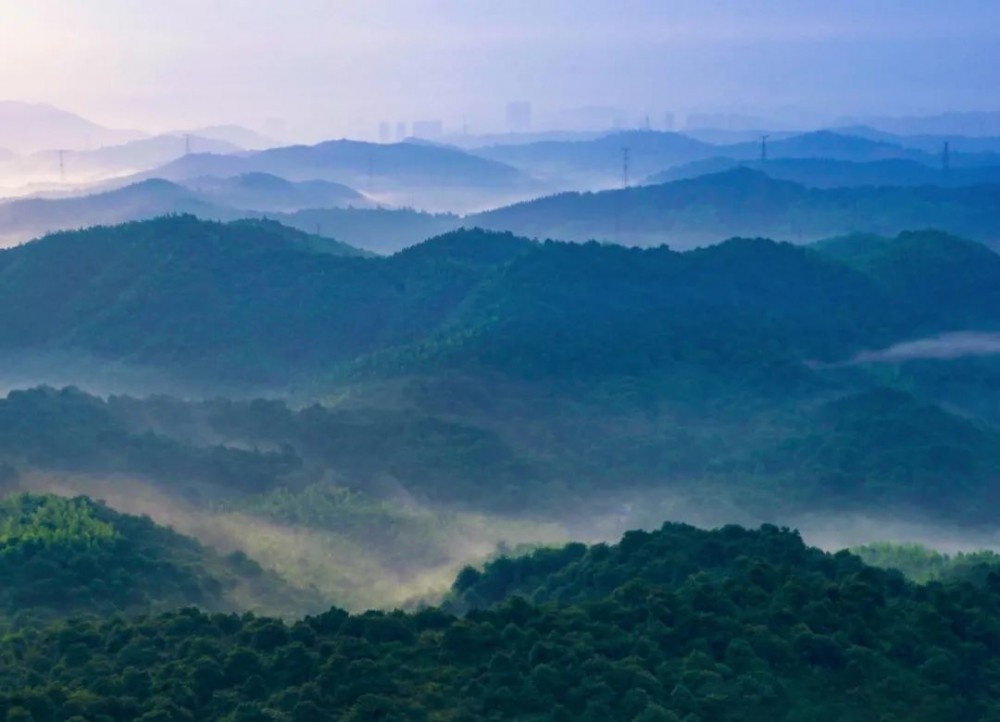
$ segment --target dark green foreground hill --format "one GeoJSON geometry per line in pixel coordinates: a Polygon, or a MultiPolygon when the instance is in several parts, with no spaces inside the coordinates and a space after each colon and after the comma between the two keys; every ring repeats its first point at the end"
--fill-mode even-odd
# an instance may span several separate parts
{"type": "Polygon", "coordinates": [[[289,625],[270,618],[203,613],[192,609],[137,619],[77,620],[0,639],[0,710],[11,720],[199,720],[287,720],[293,722],[396,720],[446,721],[503,720],[610,722],[845,722],[996,722],[1000,701],[1000,578],[993,572],[981,583],[914,585],[899,574],[869,567],[848,553],[831,555],[806,547],[797,534],[766,525],[755,532],[732,526],[709,532],[670,523],[657,532],[628,532],[619,544],[540,551],[525,559],[499,559],[481,572],[466,570],[456,580],[453,603],[471,608],[462,618],[432,607],[412,614],[371,612],[352,616],[336,609],[289,625]]]}

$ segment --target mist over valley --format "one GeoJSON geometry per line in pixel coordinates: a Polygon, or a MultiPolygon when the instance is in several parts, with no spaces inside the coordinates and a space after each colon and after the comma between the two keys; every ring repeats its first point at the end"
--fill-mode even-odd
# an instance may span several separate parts
{"type": "Polygon", "coordinates": [[[986,1],[801,4],[552,2],[539,4],[359,2],[80,4],[58,1],[0,7],[0,423],[0,720],[11,722],[776,722],[996,722],[1000,699],[1000,117],[995,89],[1000,11],[986,1]]]}

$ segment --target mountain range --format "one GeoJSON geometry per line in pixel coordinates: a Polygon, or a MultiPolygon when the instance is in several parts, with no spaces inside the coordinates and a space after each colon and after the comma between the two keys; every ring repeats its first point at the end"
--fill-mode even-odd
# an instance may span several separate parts
{"type": "Polygon", "coordinates": [[[911,135],[894,133],[864,125],[851,125],[832,129],[838,133],[881,141],[938,154],[942,153],[945,142],[949,144],[950,150],[959,150],[970,153],[993,153],[1000,152],[1000,136],[975,134],[970,135],[953,132],[920,133],[911,135]]]}
{"type": "Polygon", "coordinates": [[[120,145],[109,145],[91,150],[43,150],[27,155],[10,158],[0,166],[0,182],[20,192],[35,185],[48,185],[62,193],[78,188],[80,184],[93,184],[112,178],[134,174],[182,157],[191,149],[196,152],[237,153],[243,149],[227,142],[194,135],[159,135],[130,141],[120,145]]]}
{"type": "MultiPolygon", "coordinates": [[[[0,252],[0,306],[0,347],[6,384],[20,368],[41,383],[51,370],[86,382],[103,372],[110,394],[44,387],[11,392],[0,403],[0,661],[0,708],[9,720],[55,719],[356,720],[385,719],[723,720],[822,719],[986,719],[995,700],[997,668],[991,661],[1000,565],[989,552],[945,558],[913,545],[876,544],[830,554],[807,544],[798,532],[760,521],[785,520],[819,536],[817,517],[836,527],[868,514],[880,540],[906,518],[968,535],[993,533],[1000,496],[1000,256],[983,244],[937,231],[846,235],[803,246],[744,236],[692,251],[536,240],[477,229],[453,230],[386,257],[373,257],[269,220],[211,221],[177,216],[55,234],[0,252]],[[136,397],[117,392],[128,368],[147,372],[136,397]],[[710,531],[661,519],[695,517],[710,531]]],[[[773,194],[825,193],[738,170],[773,194]]],[[[192,191],[165,180],[136,187],[182,194],[192,191]]],[[[247,192],[241,184],[213,180],[218,195],[247,192]]]]}
{"type": "MultiPolygon", "coordinates": [[[[606,135],[592,140],[539,142],[516,145],[500,145],[474,149],[481,156],[506,163],[545,180],[556,187],[585,190],[620,187],[629,179],[638,180],[668,170],[675,166],[725,157],[741,162],[759,160],[764,150],[760,141],[734,143],[711,143],[678,133],[655,131],[627,131],[606,135]]],[[[908,161],[935,168],[941,167],[941,148],[929,151],[875,138],[869,138],[829,131],[817,131],[803,134],[777,134],[765,144],[768,159],[821,159],[853,162],[908,161]]],[[[994,152],[966,152],[957,141],[950,158],[952,167],[1000,166],[1000,156],[994,152]]]]}
{"type": "MultiPolygon", "coordinates": [[[[847,241],[819,246],[821,252],[764,240],[736,239],[708,248],[681,254],[663,247],[644,250],[594,244],[538,243],[507,234],[463,230],[427,241],[388,258],[363,258],[316,254],[301,245],[311,236],[273,224],[248,221],[225,225],[179,216],[139,223],[58,234],[0,253],[0,298],[5,306],[32,310],[7,319],[0,331],[0,342],[8,351],[49,345],[181,368],[222,369],[227,359],[242,359],[226,376],[281,366],[280,376],[358,360],[364,355],[433,341],[441,358],[464,356],[463,346],[473,354],[465,362],[496,363],[528,373],[557,373],[572,358],[581,374],[599,360],[605,371],[643,366],[635,353],[610,354],[599,334],[620,332],[621,322],[636,327],[632,342],[658,345],[677,334],[716,334],[718,324],[739,322],[772,338],[777,357],[838,361],[862,350],[918,336],[992,325],[1000,312],[1000,257],[978,244],[933,232],[905,234],[892,242],[867,241],[870,251],[862,268],[850,257],[834,257],[847,241]],[[69,290],[51,268],[71,269],[77,280],[69,290]],[[920,290],[934,279],[938,300],[930,307],[920,290]],[[186,335],[206,330],[198,344],[186,335]],[[575,337],[577,323],[588,332],[575,337]]],[[[720,363],[735,364],[734,349],[719,348],[720,363]]],[[[679,362],[680,346],[669,355],[679,362]]]]}
{"type": "Polygon", "coordinates": [[[336,140],[309,146],[289,146],[240,155],[192,154],[145,173],[140,178],[159,178],[180,182],[203,176],[225,177],[250,173],[268,173],[293,181],[325,180],[344,184],[363,191],[372,198],[399,206],[414,205],[431,210],[466,210],[470,208],[498,205],[515,197],[522,198],[537,194],[539,183],[508,165],[482,158],[448,147],[419,143],[376,144],[345,140],[336,140]]]}
{"type": "Polygon", "coordinates": [[[901,159],[862,162],[844,161],[821,158],[798,158],[743,161],[720,157],[680,165],[650,176],[644,183],[653,185],[741,168],[749,168],[763,173],[775,179],[791,181],[808,187],[833,188],[868,186],[891,186],[900,187],[933,185],[940,186],[963,186],[1000,183],[1000,166],[981,166],[950,169],[946,171],[914,161],[901,159]]]}
{"type": "Polygon", "coordinates": [[[910,228],[938,228],[993,245],[1000,239],[996,210],[1000,205],[1000,185],[989,184],[965,187],[895,187],[809,188],[797,183],[776,179],[750,168],[739,167],[731,170],[662,184],[591,193],[565,193],[530,201],[467,217],[467,224],[511,232],[528,237],[583,241],[592,239],[639,246],[667,244],[680,249],[712,243],[733,235],[760,236],[801,243],[858,231],[891,235],[910,228]]]}
{"type": "Polygon", "coordinates": [[[85,119],[78,115],[44,104],[33,104],[7,100],[0,102],[0,135],[6,148],[17,153],[29,153],[51,149],[89,150],[104,145],[121,144],[142,138],[146,134],[133,130],[115,130],[104,127],[85,119]]]}
{"type": "MultiPolygon", "coordinates": [[[[906,161],[886,161],[863,164],[798,160],[768,162],[766,173],[743,165],[725,171],[646,186],[596,193],[566,193],[465,216],[373,207],[372,198],[330,181],[290,182],[268,174],[196,176],[177,182],[152,179],[114,190],[81,197],[15,200],[0,204],[0,238],[9,245],[52,231],[151,218],[168,213],[188,213],[215,220],[268,216],[304,231],[333,238],[378,253],[391,253],[436,235],[465,226],[480,226],[530,237],[580,241],[595,239],[642,246],[668,244],[679,249],[714,243],[736,234],[756,235],[801,243],[857,232],[891,235],[910,228],[938,228],[993,245],[999,240],[997,183],[962,186],[871,186],[819,188],[771,177],[774,168],[806,177],[810,184],[837,183],[845,174],[860,183],[859,173],[894,174],[902,163],[907,174],[911,168],[906,161]]],[[[988,177],[989,168],[955,170],[956,177],[988,177]]]]}
{"type": "Polygon", "coordinates": [[[623,178],[623,148],[629,148],[629,168],[633,178],[642,178],[675,164],[689,162],[720,154],[716,146],[693,139],[681,134],[647,131],[630,131],[609,134],[590,140],[553,140],[514,145],[497,145],[474,149],[469,151],[486,158],[511,165],[559,187],[583,188],[619,186],[623,178]]]}
{"type": "MultiPolygon", "coordinates": [[[[698,479],[760,514],[776,505],[855,504],[892,496],[902,505],[927,508],[968,521],[989,517],[991,506],[967,502],[988,497],[1000,468],[996,455],[997,355],[879,357],[871,350],[976,331],[987,348],[1000,323],[1000,257],[982,245],[936,232],[905,233],[895,238],[853,236],[806,248],[760,239],[737,239],[693,252],[531,241],[508,234],[458,230],[388,257],[366,258],[318,245],[323,239],[258,221],[219,224],[180,216],[52,236],[0,253],[0,304],[25,310],[0,324],[5,376],[21,385],[79,383],[119,391],[282,396],[301,403],[321,398],[345,398],[352,413],[410,410],[438,425],[452,450],[469,446],[457,476],[432,449],[381,476],[371,461],[356,467],[347,448],[332,464],[363,491],[385,493],[386,477],[420,497],[504,508],[555,503],[558,478],[579,487],[579,503],[611,483],[622,496],[634,485],[661,488],[664,479],[698,479]],[[873,479],[849,492],[837,454],[851,449],[856,477],[873,479]],[[476,479],[473,468],[483,468],[503,484],[436,483],[434,479],[476,479]],[[929,457],[913,449],[920,438],[942,443],[929,457]],[[975,367],[957,387],[948,369],[975,367]],[[718,450],[719,438],[729,439],[726,454],[718,450]]],[[[297,448],[305,459],[316,457],[277,426],[262,436],[239,433],[231,439],[237,448],[297,448]]]]}
{"type": "Polygon", "coordinates": [[[328,208],[347,205],[364,206],[369,205],[364,196],[343,185],[325,181],[291,182],[262,172],[225,178],[194,178],[182,185],[158,179],[143,181],[114,190],[78,197],[17,199],[0,202],[0,243],[7,245],[21,243],[49,232],[78,229],[96,225],[108,225],[181,213],[194,214],[206,219],[229,220],[257,217],[319,206],[328,208]]]}

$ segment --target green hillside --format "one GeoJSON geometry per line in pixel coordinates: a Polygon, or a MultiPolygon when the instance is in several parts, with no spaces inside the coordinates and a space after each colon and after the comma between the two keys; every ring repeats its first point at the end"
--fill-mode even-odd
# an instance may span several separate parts
{"type": "Polygon", "coordinates": [[[0,460],[14,468],[108,474],[132,474],[155,480],[179,496],[196,499],[205,494],[264,492],[278,485],[279,481],[297,472],[303,463],[290,449],[265,452],[216,444],[195,444],[133,425],[115,416],[104,401],[73,388],[60,389],[37,388],[12,392],[0,402],[0,460]]]}
{"type": "Polygon", "coordinates": [[[888,500],[962,518],[988,517],[993,505],[956,501],[967,492],[986,493],[996,480],[996,357],[879,360],[875,350],[951,332],[992,332],[1000,321],[1000,257],[980,245],[936,232],[905,233],[895,238],[856,236],[806,248],[760,239],[737,239],[694,251],[529,241],[510,235],[466,229],[432,239],[387,258],[340,257],[295,246],[296,232],[261,221],[221,225],[180,217],[46,238],[0,254],[0,303],[25,310],[0,319],[0,350],[45,379],[32,354],[80,355],[82,365],[130,367],[181,378],[212,395],[231,389],[243,397],[276,396],[285,401],[194,404],[95,399],[72,391],[37,390],[0,401],[0,460],[16,468],[135,474],[193,499],[303,489],[333,474],[335,483],[380,499],[401,489],[422,501],[480,505],[491,510],[584,509],[594,495],[614,488],[616,504],[638,489],[672,489],[689,496],[696,480],[755,509],[802,508],[840,499],[846,506],[888,500]],[[971,368],[980,369],[959,379],[948,369],[971,368]],[[864,396],[881,387],[903,395],[864,396]],[[871,410],[865,398],[892,401],[871,410]]]}
{"type": "Polygon", "coordinates": [[[902,234],[893,245],[903,260],[883,259],[869,269],[823,245],[820,253],[763,240],[735,239],[715,247],[681,254],[662,248],[641,251],[612,246],[534,243],[509,235],[457,230],[387,258],[337,257],[315,247],[319,241],[264,221],[218,224],[178,217],[52,236],[0,254],[0,303],[30,311],[6,317],[0,325],[0,349],[9,353],[57,351],[167,371],[181,378],[227,384],[297,385],[349,367],[412,370],[443,359],[488,366],[517,375],[623,372],[639,376],[691,362],[710,370],[714,362],[754,374],[769,363],[786,367],[801,359],[831,360],[921,334],[996,325],[1000,258],[981,247],[939,233],[902,234]],[[930,309],[928,287],[947,303],[930,309]],[[51,268],[65,268],[71,287],[51,268]]]}
{"type": "Polygon", "coordinates": [[[171,530],[154,524],[149,518],[125,515],[84,497],[68,498],[19,494],[0,499],[0,615],[5,623],[48,619],[73,615],[96,615],[104,617],[120,613],[135,615],[193,606],[212,611],[232,610],[245,605],[273,612],[307,608],[316,601],[309,593],[293,591],[272,573],[266,573],[259,565],[240,554],[223,556],[171,530]]]}
{"type": "MultiPolygon", "coordinates": [[[[414,338],[441,323],[456,303],[487,271],[478,264],[421,254],[405,254],[386,260],[337,257],[287,242],[290,232],[266,223],[216,224],[184,216],[57,235],[0,254],[0,299],[33,312],[6,317],[0,329],[0,346],[3,350],[54,348],[83,351],[105,358],[174,369],[190,377],[206,376],[233,381],[279,377],[287,380],[382,346],[414,338]],[[51,273],[53,267],[66,268],[66,276],[51,273]]],[[[528,243],[510,239],[512,253],[528,243]]]]}
{"type": "Polygon", "coordinates": [[[914,507],[967,520],[992,520],[992,509],[1000,497],[1000,429],[950,412],[937,405],[920,401],[904,392],[884,387],[826,402],[776,445],[754,449],[746,461],[736,463],[735,469],[762,482],[780,486],[780,479],[797,494],[814,495],[817,507],[888,505],[901,511],[914,507]]]}
{"type": "Polygon", "coordinates": [[[959,328],[982,328],[984,323],[996,328],[1000,319],[1000,288],[995,284],[997,271],[1000,267],[1000,256],[979,244],[962,240],[941,232],[905,232],[892,239],[873,236],[852,236],[820,242],[813,247],[825,255],[842,261],[863,272],[894,298],[901,299],[914,319],[923,319],[928,326],[948,322],[959,328]]]}

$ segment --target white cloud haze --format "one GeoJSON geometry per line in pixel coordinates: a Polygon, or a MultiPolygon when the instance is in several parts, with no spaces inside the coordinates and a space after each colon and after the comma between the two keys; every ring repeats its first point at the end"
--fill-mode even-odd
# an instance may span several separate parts
{"type": "Polygon", "coordinates": [[[442,119],[454,129],[466,118],[472,130],[499,130],[506,100],[530,99],[540,120],[568,107],[619,106],[634,115],[713,109],[771,113],[788,106],[837,114],[994,110],[1000,107],[993,71],[1000,66],[1000,4],[989,0],[844,0],[840,2],[645,0],[336,0],[88,0],[33,0],[0,4],[0,99],[49,102],[113,126],[160,130],[226,122],[262,127],[268,119],[283,119],[287,135],[313,139],[347,134],[372,136],[379,120],[442,119]]]}

